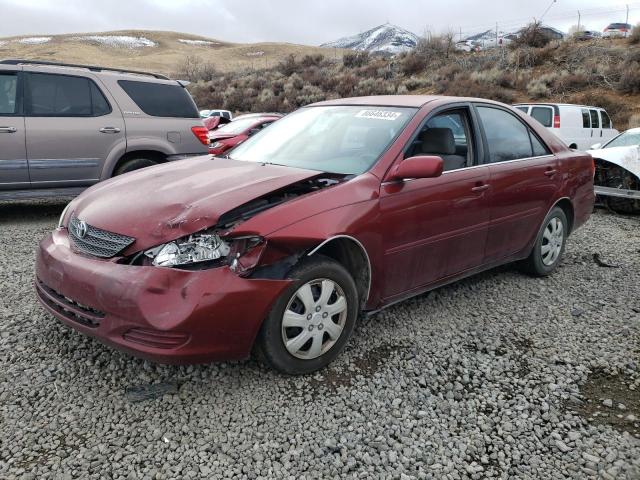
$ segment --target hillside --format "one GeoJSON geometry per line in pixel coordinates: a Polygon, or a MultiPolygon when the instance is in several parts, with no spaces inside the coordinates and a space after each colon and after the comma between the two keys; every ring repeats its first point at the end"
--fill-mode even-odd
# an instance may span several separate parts
{"type": "MultiPolygon", "coordinates": [[[[130,30],[122,31],[83,33],[45,36],[41,35],[0,38],[0,58],[21,58],[60,61],[70,63],[97,64],[103,66],[147,70],[167,74],[174,73],[180,63],[188,56],[198,56],[202,61],[211,63],[219,72],[233,72],[239,70],[274,66],[291,54],[298,56],[309,54],[328,53],[324,48],[284,43],[262,43],[246,44],[232,43],[210,38],[174,32],[130,30]]],[[[339,49],[330,53],[340,59],[343,52],[339,49]]]]}
{"type": "Polygon", "coordinates": [[[416,47],[418,40],[418,36],[409,31],[397,26],[389,24],[384,24],[361,33],[351,36],[346,37],[330,42],[322,44],[321,47],[340,48],[350,49],[372,53],[376,53],[392,55],[409,51],[416,47]]]}

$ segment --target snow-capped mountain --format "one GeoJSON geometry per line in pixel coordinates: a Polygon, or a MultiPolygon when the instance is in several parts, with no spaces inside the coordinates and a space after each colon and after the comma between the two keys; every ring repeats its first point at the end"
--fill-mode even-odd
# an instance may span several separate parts
{"type": "Polygon", "coordinates": [[[359,34],[343,38],[320,45],[322,47],[341,48],[365,51],[372,53],[396,54],[413,49],[416,45],[419,37],[413,33],[394,25],[388,24],[384,24],[359,34]]]}

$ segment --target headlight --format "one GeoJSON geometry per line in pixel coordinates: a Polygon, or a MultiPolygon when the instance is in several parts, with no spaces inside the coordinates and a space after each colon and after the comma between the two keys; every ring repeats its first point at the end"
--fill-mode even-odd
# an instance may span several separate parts
{"type": "Polygon", "coordinates": [[[59,218],[59,220],[57,226],[58,229],[63,228],[64,219],[71,202],[67,204],[63,210],[59,218]]]}
{"type": "Polygon", "coordinates": [[[158,266],[170,267],[210,261],[214,261],[227,256],[230,250],[230,245],[215,234],[199,233],[170,242],[148,250],[143,253],[152,260],[153,265],[158,266]]]}

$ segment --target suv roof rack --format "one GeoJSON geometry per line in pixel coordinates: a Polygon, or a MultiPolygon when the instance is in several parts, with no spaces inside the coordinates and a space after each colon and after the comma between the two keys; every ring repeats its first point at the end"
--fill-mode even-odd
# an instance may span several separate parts
{"type": "Polygon", "coordinates": [[[75,64],[47,61],[20,59],[7,59],[3,60],[0,60],[0,64],[13,65],[27,64],[34,65],[55,66],[79,68],[84,68],[93,71],[105,71],[136,74],[141,75],[151,76],[157,79],[167,80],[171,80],[170,78],[164,75],[150,72],[117,68],[102,67],[93,65],[75,64]]]}

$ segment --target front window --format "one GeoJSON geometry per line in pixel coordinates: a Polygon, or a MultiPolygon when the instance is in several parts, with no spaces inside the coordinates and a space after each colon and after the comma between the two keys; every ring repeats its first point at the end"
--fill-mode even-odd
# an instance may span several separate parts
{"type": "Polygon", "coordinates": [[[379,158],[399,134],[416,112],[416,108],[367,106],[323,106],[303,108],[276,122],[268,128],[241,144],[232,151],[230,158],[238,160],[276,164],[331,173],[350,174],[360,174],[372,167],[379,158]]]}
{"type": "Polygon", "coordinates": [[[640,130],[635,130],[633,131],[628,131],[621,134],[605,145],[603,148],[621,147],[630,146],[640,146],[640,130]]]}

